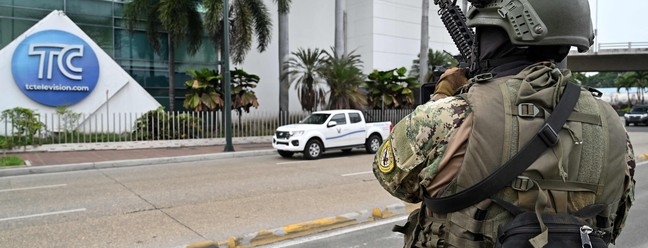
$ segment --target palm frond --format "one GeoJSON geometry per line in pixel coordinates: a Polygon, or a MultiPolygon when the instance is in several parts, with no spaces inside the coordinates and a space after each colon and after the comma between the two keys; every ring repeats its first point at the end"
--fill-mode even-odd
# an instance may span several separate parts
{"type": "Polygon", "coordinates": [[[203,33],[202,20],[197,10],[199,1],[195,0],[161,0],[158,11],[160,22],[169,34],[171,38],[176,44],[185,39],[186,38],[188,42],[188,52],[191,54],[195,53],[201,44],[203,33]]]}
{"type": "Polygon", "coordinates": [[[246,7],[246,0],[234,0],[233,4],[231,8],[232,13],[230,39],[231,37],[231,54],[233,62],[236,64],[242,63],[246,54],[250,50],[252,43],[253,17],[250,9],[246,7]]]}
{"type": "Polygon", "coordinates": [[[272,20],[271,22],[270,14],[262,0],[246,0],[248,4],[246,4],[250,11],[254,21],[254,25],[255,35],[258,44],[257,49],[260,52],[264,52],[270,42],[272,35],[272,20]]]}

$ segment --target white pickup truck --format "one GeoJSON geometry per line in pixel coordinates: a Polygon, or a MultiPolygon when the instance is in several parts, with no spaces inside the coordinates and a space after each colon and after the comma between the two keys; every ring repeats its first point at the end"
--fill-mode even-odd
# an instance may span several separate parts
{"type": "Polygon", "coordinates": [[[365,148],[368,153],[375,153],[391,131],[392,126],[391,122],[366,123],[362,112],[357,110],[332,110],[328,111],[319,111],[311,114],[297,124],[282,126],[277,129],[273,138],[272,145],[282,157],[291,157],[294,153],[303,152],[305,158],[310,159],[318,159],[324,151],[334,149],[340,149],[344,152],[350,152],[352,148],[360,147],[365,148]]]}

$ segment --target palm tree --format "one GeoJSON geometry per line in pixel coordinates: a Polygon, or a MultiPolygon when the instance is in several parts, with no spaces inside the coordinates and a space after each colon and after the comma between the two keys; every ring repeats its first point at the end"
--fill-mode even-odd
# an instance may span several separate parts
{"type": "MultiPolygon", "coordinates": [[[[427,57],[428,63],[428,72],[425,76],[423,81],[420,83],[424,83],[429,82],[432,75],[432,71],[437,67],[449,68],[453,67],[457,65],[457,61],[454,57],[447,53],[431,49],[428,49],[427,57]]],[[[414,59],[409,75],[411,77],[419,78],[420,72],[420,62],[419,64],[420,59],[414,59]]]]}
{"type": "MultiPolygon", "coordinates": [[[[281,118],[282,112],[287,114],[289,107],[289,96],[288,92],[289,86],[289,77],[281,77],[283,70],[284,63],[288,60],[290,54],[289,51],[289,19],[288,15],[290,8],[291,0],[273,0],[278,6],[278,24],[279,40],[278,44],[279,52],[278,56],[279,60],[279,73],[280,77],[279,90],[279,110],[280,120],[283,120],[285,118],[281,118]]],[[[285,124],[284,122],[279,124],[285,124]]]]}
{"type": "Polygon", "coordinates": [[[630,97],[630,89],[633,85],[634,83],[629,74],[630,73],[625,73],[625,74],[619,77],[616,82],[617,92],[618,93],[619,93],[621,88],[625,89],[627,94],[628,106],[632,106],[631,100],[630,97]]]}
{"type": "MultiPolygon", "coordinates": [[[[264,52],[269,44],[271,37],[272,24],[270,14],[262,0],[232,0],[229,7],[230,41],[231,46],[230,55],[234,64],[239,64],[243,62],[247,53],[252,47],[252,43],[253,37],[256,37],[258,52],[264,52]]],[[[202,6],[205,11],[204,18],[207,31],[215,46],[219,48],[222,43],[223,33],[222,17],[223,7],[223,0],[203,0],[202,6]]]]}
{"type": "Polygon", "coordinates": [[[364,83],[364,78],[361,67],[362,62],[359,55],[354,54],[354,51],[339,57],[332,48],[332,53],[325,52],[325,58],[319,70],[322,76],[326,81],[330,89],[329,96],[328,109],[344,109],[348,108],[357,109],[363,109],[367,104],[367,99],[365,94],[360,88],[364,83]]]}
{"type": "Polygon", "coordinates": [[[637,99],[641,104],[645,103],[644,94],[644,90],[648,85],[648,71],[636,71],[632,72],[626,73],[629,81],[632,86],[637,88],[637,99]]]}
{"type": "Polygon", "coordinates": [[[297,91],[299,100],[303,110],[310,112],[317,110],[317,106],[325,106],[325,92],[322,87],[324,84],[319,69],[323,61],[324,51],[316,48],[314,49],[307,48],[306,50],[300,48],[295,52],[293,52],[291,57],[284,64],[284,69],[282,73],[282,78],[289,78],[290,83],[297,91]]]}
{"type": "Polygon", "coordinates": [[[197,51],[201,44],[203,36],[203,23],[197,10],[200,4],[199,0],[135,0],[126,4],[124,14],[127,24],[128,29],[132,33],[136,24],[145,22],[147,37],[153,48],[158,53],[160,53],[159,31],[167,31],[169,74],[169,110],[174,111],[175,91],[175,47],[186,38],[188,45],[188,53],[193,55],[197,51]]]}

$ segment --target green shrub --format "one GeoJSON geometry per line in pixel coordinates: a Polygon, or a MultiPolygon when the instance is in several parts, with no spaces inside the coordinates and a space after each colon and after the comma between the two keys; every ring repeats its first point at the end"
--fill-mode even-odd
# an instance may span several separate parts
{"type": "Polygon", "coordinates": [[[32,145],[36,145],[34,138],[41,131],[46,130],[46,125],[38,119],[39,115],[30,109],[19,107],[14,108],[2,111],[0,117],[0,121],[7,121],[11,126],[13,131],[10,144],[15,145],[21,145],[25,146],[30,144],[32,145]]]}
{"type": "Polygon", "coordinates": [[[181,139],[188,139],[202,137],[203,129],[202,119],[193,116],[189,114],[170,114],[165,112],[161,106],[160,108],[147,112],[137,119],[135,130],[133,134],[139,139],[146,140],[158,140],[181,139]]]}
{"type": "Polygon", "coordinates": [[[0,166],[9,166],[24,165],[24,160],[19,157],[13,156],[8,156],[4,157],[0,157],[0,166]]]}

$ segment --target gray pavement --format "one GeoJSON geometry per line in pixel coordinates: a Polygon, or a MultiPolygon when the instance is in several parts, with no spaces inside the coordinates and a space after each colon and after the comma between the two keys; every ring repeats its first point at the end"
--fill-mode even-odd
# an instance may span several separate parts
{"type": "Polygon", "coordinates": [[[0,177],[33,174],[108,168],[172,163],[203,161],[228,158],[259,156],[277,154],[269,143],[258,144],[252,143],[250,144],[234,144],[234,152],[225,152],[223,145],[181,147],[141,149],[118,149],[96,150],[81,150],[22,152],[11,155],[22,157],[27,163],[25,166],[5,167],[0,168],[0,177]]]}

